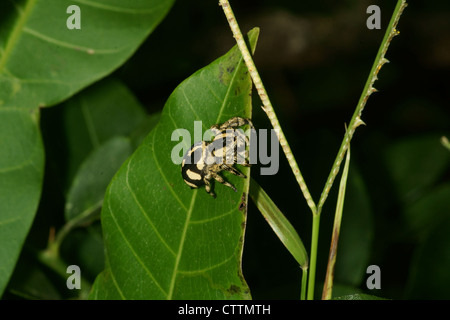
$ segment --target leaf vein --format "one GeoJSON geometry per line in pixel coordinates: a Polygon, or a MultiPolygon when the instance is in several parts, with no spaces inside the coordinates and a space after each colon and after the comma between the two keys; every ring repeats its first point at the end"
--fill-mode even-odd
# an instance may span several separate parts
{"type": "Polygon", "coordinates": [[[216,99],[219,103],[223,103],[223,101],[221,99],[216,93],[211,86],[209,81],[206,81],[203,77],[203,71],[200,76],[200,78],[202,81],[208,88],[211,93],[216,99]]]}
{"type": "Polygon", "coordinates": [[[9,57],[13,50],[14,46],[19,39],[29,15],[31,12],[37,0],[31,0],[26,2],[26,5],[22,12],[22,13],[13,28],[10,36],[6,44],[4,52],[0,61],[0,74],[5,67],[9,57]]]}
{"type": "Polygon", "coordinates": [[[216,264],[210,266],[206,268],[193,270],[178,270],[179,275],[180,274],[187,275],[194,275],[204,273],[208,271],[212,270],[221,266],[225,264],[235,257],[235,253],[234,253],[222,261],[216,264]]]}
{"type": "Polygon", "coordinates": [[[195,220],[190,222],[190,224],[198,224],[205,223],[220,219],[229,215],[233,213],[236,209],[233,209],[223,214],[215,216],[210,218],[195,220]]]}
{"type": "Polygon", "coordinates": [[[111,216],[115,225],[116,225],[118,231],[122,238],[123,238],[124,242],[137,261],[145,271],[159,289],[164,295],[167,295],[167,292],[163,289],[159,283],[154,277],[152,273],[147,267],[139,256],[136,252],[124,233],[114,214],[110,201],[110,197],[108,195],[108,199],[107,203],[110,213],[111,216]]]}
{"type": "Polygon", "coordinates": [[[51,44],[70,49],[76,51],[84,52],[88,54],[115,54],[126,49],[127,46],[115,49],[99,49],[89,48],[77,45],[56,39],[43,34],[33,29],[24,26],[23,30],[24,32],[51,44]]]}
{"type": "Polygon", "coordinates": [[[182,234],[180,241],[179,248],[172,276],[168,298],[169,300],[172,298],[175,285],[175,281],[179,270],[178,269],[182,254],[186,237],[187,231],[193,210],[195,202],[198,193],[197,191],[199,190],[194,190],[193,193],[188,213],[187,214],[182,234]]]}
{"type": "Polygon", "coordinates": [[[8,219],[1,221],[0,222],[0,227],[4,227],[4,226],[9,224],[14,223],[19,220],[21,220],[21,217],[16,217],[8,219]]]}
{"type": "Polygon", "coordinates": [[[177,256],[173,249],[169,246],[157,229],[150,218],[146,213],[144,209],[138,199],[129,182],[129,174],[131,161],[129,161],[127,166],[126,175],[126,184],[129,191],[138,207],[140,212],[141,212],[145,219],[149,224],[154,231],[156,235],[160,240],[163,244],[173,256],[177,256]]]}
{"type": "Polygon", "coordinates": [[[145,14],[149,14],[153,13],[156,9],[157,8],[165,4],[162,1],[160,4],[148,9],[134,9],[109,5],[94,2],[86,0],[72,0],[73,3],[77,3],[104,10],[122,13],[131,14],[136,14],[136,15],[140,14],[144,15],[145,14]]]}
{"type": "MultiPolygon", "coordinates": [[[[2,168],[0,168],[0,174],[3,174],[22,169],[28,166],[34,167],[38,171],[41,169],[36,167],[34,162],[36,154],[38,153],[40,149],[39,147],[35,145],[29,157],[21,163],[16,165],[2,168]]],[[[3,108],[0,109],[1,110],[3,111],[3,108]]]]}
{"type": "MultiPolygon", "coordinates": [[[[112,281],[118,292],[122,299],[122,300],[126,300],[126,298],[119,286],[116,279],[112,269],[111,266],[109,269],[112,281]]],[[[110,265],[109,260],[109,256],[107,256],[108,262],[109,266],[110,265]]]]}
{"type": "MultiPolygon", "coordinates": [[[[180,89],[183,94],[184,97],[188,105],[192,112],[195,116],[195,118],[201,120],[201,118],[195,111],[188,97],[187,96],[183,87],[180,88],[180,89]]],[[[207,129],[206,128],[203,123],[203,120],[202,123],[202,128],[205,129],[207,129]]]]}
{"type": "MultiPolygon", "coordinates": [[[[151,150],[152,156],[155,161],[156,166],[164,181],[166,185],[174,197],[181,206],[185,211],[188,211],[188,209],[180,199],[173,189],[163,171],[156,157],[155,152],[154,145],[155,143],[156,131],[158,127],[154,128],[155,132],[153,136],[153,142],[151,148],[151,150]]],[[[144,144],[144,146],[150,148],[149,146],[144,144]]]]}
{"type": "Polygon", "coordinates": [[[73,83],[69,81],[65,82],[56,79],[34,78],[22,78],[16,75],[11,72],[6,68],[2,69],[3,74],[0,74],[0,78],[5,79],[5,81],[7,81],[11,82],[15,80],[15,81],[23,83],[35,83],[42,84],[46,83],[51,84],[56,84],[68,87],[70,89],[74,87],[72,85],[73,83]]]}
{"type": "Polygon", "coordinates": [[[217,119],[215,123],[219,123],[220,120],[222,116],[223,111],[225,108],[225,103],[227,100],[231,91],[231,89],[232,85],[235,80],[237,73],[242,63],[243,59],[242,54],[241,57],[236,67],[233,72],[232,78],[231,79],[230,84],[225,95],[221,108],[219,109],[219,113],[217,119]]]}
{"type": "Polygon", "coordinates": [[[82,114],[85,121],[89,137],[91,141],[94,148],[98,148],[100,145],[100,143],[98,135],[95,129],[94,123],[90,113],[89,112],[89,108],[87,108],[85,99],[79,98],[81,107],[82,114]]]}

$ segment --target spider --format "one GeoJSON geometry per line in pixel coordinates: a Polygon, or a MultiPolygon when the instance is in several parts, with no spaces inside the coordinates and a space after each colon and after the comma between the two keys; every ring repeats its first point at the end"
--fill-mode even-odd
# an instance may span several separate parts
{"type": "Polygon", "coordinates": [[[222,171],[227,171],[242,178],[246,178],[246,176],[232,166],[237,163],[247,167],[251,165],[247,162],[248,154],[244,148],[246,143],[248,145],[249,141],[243,132],[235,129],[248,124],[253,128],[253,124],[250,120],[239,117],[234,117],[220,125],[219,124],[213,125],[210,129],[214,135],[214,139],[210,142],[201,141],[194,144],[186,153],[182,161],[181,171],[184,182],[193,189],[205,185],[205,191],[215,198],[215,195],[211,188],[211,180],[214,179],[237,192],[236,188],[219,174],[222,171]],[[245,156],[241,155],[244,150],[245,156]]]}

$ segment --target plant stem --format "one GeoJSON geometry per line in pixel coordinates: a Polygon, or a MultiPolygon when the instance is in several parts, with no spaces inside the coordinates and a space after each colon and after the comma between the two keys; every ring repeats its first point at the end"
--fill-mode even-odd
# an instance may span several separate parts
{"type": "Polygon", "coordinates": [[[291,168],[310,209],[313,215],[310,264],[307,298],[312,300],[314,296],[314,290],[320,217],[323,206],[328,196],[329,192],[338,173],[342,162],[354,133],[357,127],[364,123],[361,119],[362,112],[371,94],[376,91],[373,85],[382,66],[388,61],[385,57],[386,52],[393,37],[400,33],[396,30],[396,26],[404,9],[407,5],[405,0],[398,0],[397,4],[369,75],[355,111],[349,124],[349,128],[346,132],[338,153],[326,182],[317,207],[313,200],[282,130],[273,108],[243,37],[228,0],[220,0],[220,4],[224,11],[235,39],[263,104],[262,108],[267,115],[274,129],[291,168]]]}
{"type": "Polygon", "coordinates": [[[350,158],[350,146],[347,151],[346,159],[340,183],[339,188],[339,193],[336,208],[333,229],[332,238],[330,247],[329,256],[325,280],[322,295],[322,300],[327,300],[331,299],[332,295],[333,284],[334,278],[334,270],[336,261],[338,244],[341,224],[342,220],[344,202],[349,168],[350,158]]]}
{"type": "Polygon", "coordinates": [[[349,127],[345,134],[341,145],[320,198],[316,213],[313,213],[313,227],[310,258],[311,264],[310,278],[308,282],[308,299],[312,299],[314,295],[314,286],[316,262],[318,235],[318,231],[321,211],[340,168],[341,163],[349,146],[350,142],[357,127],[364,123],[361,119],[361,115],[368,99],[372,93],[377,90],[372,86],[378,78],[378,74],[382,66],[389,61],[385,57],[386,52],[393,37],[399,34],[396,28],[401,15],[404,9],[407,5],[405,0],[398,0],[397,4],[376,57],[355,111],[350,122],[349,127]]]}
{"type": "MultiPolygon", "coordinates": [[[[41,251],[37,252],[37,256],[38,260],[63,278],[67,278],[69,276],[66,272],[67,266],[61,258],[60,255],[60,248],[62,243],[67,235],[74,228],[91,219],[95,218],[94,215],[98,208],[101,207],[102,202],[99,202],[67,222],[64,225],[58,232],[55,237],[51,236],[46,249],[41,251]]],[[[81,287],[79,299],[87,299],[92,284],[80,275],[81,287]]]]}
{"type": "MultiPolygon", "coordinates": [[[[52,270],[64,279],[68,278],[67,269],[68,265],[61,259],[56,247],[50,243],[47,248],[48,249],[38,252],[37,253],[37,257],[40,262],[52,270]]],[[[79,299],[83,300],[87,298],[91,288],[91,283],[82,276],[80,276],[81,288],[78,295],[79,299]]]]}
{"type": "Polygon", "coordinates": [[[312,227],[311,248],[310,267],[308,283],[307,299],[310,300],[314,299],[315,276],[316,271],[317,257],[317,253],[319,233],[320,217],[320,211],[318,214],[314,214],[313,217],[312,227]]]}
{"type": "Polygon", "coordinates": [[[59,249],[66,236],[75,228],[85,223],[90,222],[97,218],[97,210],[102,207],[103,199],[98,202],[79,214],[75,217],[65,223],[63,227],[57,232],[55,239],[51,244],[56,252],[59,252],[59,249]]]}
{"type": "Polygon", "coordinates": [[[308,267],[304,267],[306,268],[302,268],[302,276],[301,289],[301,293],[300,300],[305,300],[306,298],[307,285],[308,273],[308,267]]]}
{"type": "Polygon", "coordinates": [[[360,125],[365,123],[361,119],[362,112],[371,94],[377,90],[373,86],[374,82],[378,79],[378,74],[383,65],[389,61],[384,57],[392,40],[399,33],[396,29],[397,24],[404,9],[407,5],[405,0],[398,0],[397,4],[386,32],[374,62],[368,78],[353,115],[345,134],[343,141],[333,165],[319,201],[318,210],[321,211],[335,178],[339,171],[340,166],[354,133],[356,128],[360,125]]]}
{"type": "Polygon", "coordinates": [[[277,117],[263,84],[244,39],[228,0],[220,0],[219,4],[221,5],[228,21],[231,30],[243,57],[252,79],[263,105],[262,108],[267,115],[276,133],[278,139],[296,179],[311,211],[314,213],[316,212],[316,205],[312,198],[296,161],[284,134],[281,128],[277,117]]]}

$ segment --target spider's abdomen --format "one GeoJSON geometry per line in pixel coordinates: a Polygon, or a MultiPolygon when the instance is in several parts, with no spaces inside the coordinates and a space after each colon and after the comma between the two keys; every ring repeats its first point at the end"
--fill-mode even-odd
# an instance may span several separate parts
{"type": "Polygon", "coordinates": [[[187,152],[184,157],[182,161],[182,176],[186,184],[187,184],[192,188],[197,188],[205,184],[204,180],[206,166],[205,162],[206,152],[206,143],[203,141],[194,144],[187,152]]]}

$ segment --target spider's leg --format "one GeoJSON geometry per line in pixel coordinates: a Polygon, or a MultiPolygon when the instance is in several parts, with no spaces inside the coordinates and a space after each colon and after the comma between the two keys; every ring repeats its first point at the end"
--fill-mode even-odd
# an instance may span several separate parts
{"type": "Polygon", "coordinates": [[[244,178],[246,178],[246,176],[239,171],[233,167],[226,164],[222,164],[220,167],[221,170],[224,170],[229,172],[237,176],[244,178]]]}
{"type": "Polygon", "coordinates": [[[241,142],[243,141],[247,146],[251,144],[250,143],[248,136],[241,130],[236,130],[236,137],[238,140],[239,138],[241,142]]]}
{"type": "Polygon", "coordinates": [[[241,163],[237,161],[242,159],[242,158],[241,156],[239,160],[237,157],[237,154],[235,155],[234,162],[237,164],[241,165],[245,167],[251,167],[251,165],[248,161],[248,153],[246,150],[246,157],[244,158],[242,163],[241,163]]]}
{"type": "Polygon", "coordinates": [[[245,151],[244,160],[242,164],[241,165],[249,167],[251,166],[250,161],[250,154],[249,154],[250,152],[247,148],[245,151]]]}
{"type": "Polygon", "coordinates": [[[249,125],[251,129],[254,129],[254,126],[251,120],[249,119],[243,119],[247,122],[245,123],[249,125]]]}
{"type": "Polygon", "coordinates": [[[211,196],[215,198],[216,197],[215,193],[211,190],[211,184],[210,179],[211,181],[212,176],[211,174],[207,174],[204,178],[205,188],[206,192],[211,195],[211,196]]]}
{"type": "Polygon", "coordinates": [[[249,163],[249,148],[250,142],[248,137],[239,129],[235,130],[235,138],[236,136],[235,148],[236,154],[234,158],[235,163],[237,163],[246,166],[250,166],[249,163]]]}
{"type": "Polygon", "coordinates": [[[212,176],[214,177],[214,179],[219,182],[231,188],[236,192],[237,192],[236,188],[230,183],[226,181],[225,180],[224,178],[217,174],[216,174],[212,176]]]}
{"type": "Polygon", "coordinates": [[[219,126],[218,125],[214,125],[210,127],[210,131],[212,132],[214,136],[218,135],[223,130],[219,129],[219,126]]]}
{"type": "Polygon", "coordinates": [[[232,136],[228,135],[226,139],[225,150],[225,155],[223,164],[224,163],[229,165],[233,165],[235,163],[237,147],[235,137],[233,131],[232,136]]]}
{"type": "Polygon", "coordinates": [[[250,119],[246,119],[241,117],[233,117],[218,127],[221,129],[234,128],[235,128],[248,124],[252,127],[253,127],[253,125],[250,119]]]}

